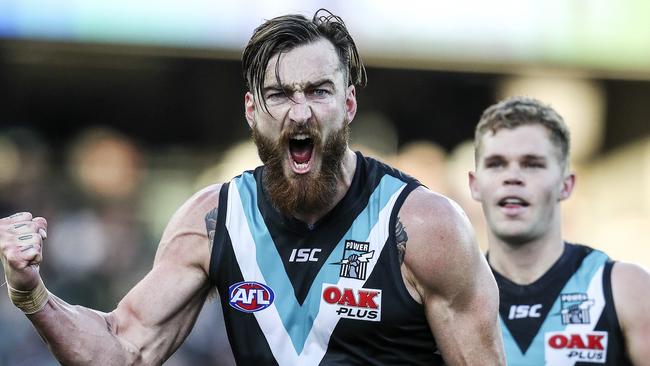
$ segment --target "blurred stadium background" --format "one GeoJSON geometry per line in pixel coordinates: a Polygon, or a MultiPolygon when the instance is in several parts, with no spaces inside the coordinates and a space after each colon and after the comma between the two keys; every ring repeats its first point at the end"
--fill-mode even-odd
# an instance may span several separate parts
{"type": "MultiPolygon", "coordinates": [[[[573,167],[579,178],[574,196],[564,204],[565,238],[604,249],[615,258],[650,266],[650,22],[650,3],[644,0],[428,1],[321,1],[113,0],[0,0],[0,217],[22,210],[48,218],[50,227],[42,270],[48,287],[65,300],[107,311],[150,269],[157,242],[172,212],[195,191],[209,183],[226,180],[259,163],[243,114],[244,84],[240,69],[239,55],[255,27],[265,19],[290,12],[309,15],[324,6],[345,19],[368,67],[369,85],[358,92],[359,112],[352,126],[352,145],[414,175],[430,187],[455,199],[465,208],[475,226],[481,247],[485,248],[485,227],[479,206],[469,198],[466,173],[473,168],[472,133],[482,110],[505,95],[527,94],[549,102],[565,117],[573,133],[573,167]]],[[[0,365],[57,365],[27,320],[4,296],[0,296],[0,365]]],[[[208,301],[190,338],[166,365],[232,365],[217,302],[208,301]]]]}

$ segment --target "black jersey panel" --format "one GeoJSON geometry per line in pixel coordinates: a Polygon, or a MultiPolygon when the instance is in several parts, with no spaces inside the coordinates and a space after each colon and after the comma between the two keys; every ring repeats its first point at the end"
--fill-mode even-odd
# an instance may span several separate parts
{"type": "Polygon", "coordinates": [[[225,221],[227,210],[227,199],[228,195],[229,183],[224,183],[221,187],[218,200],[218,210],[214,238],[212,243],[209,273],[210,281],[214,284],[216,284],[218,265],[222,257],[222,249],[224,245],[224,241],[226,240],[227,232],[225,225],[225,221]]]}
{"type": "Polygon", "coordinates": [[[547,272],[534,282],[527,285],[516,284],[493,269],[493,273],[500,290],[500,301],[499,312],[503,321],[516,341],[521,351],[525,353],[544,322],[550,310],[566,283],[573,275],[591,249],[583,246],[577,246],[565,244],[563,253],[547,272]]]}
{"type": "Polygon", "coordinates": [[[414,301],[410,296],[404,298],[402,290],[404,286],[401,274],[394,264],[397,251],[396,247],[389,242],[384,247],[383,252],[377,265],[381,270],[376,269],[363,287],[371,289],[382,288],[382,308],[390,311],[382,311],[382,321],[373,323],[362,322],[357,320],[345,319],[340,320],[330,340],[328,351],[322,363],[324,365],[337,364],[348,359],[349,364],[364,365],[437,365],[442,364],[442,360],[437,351],[436,343],[425,317],[423,306],[414,301]],[[391,352],[382,352],[370,351],[390,348],[391,352]]]}

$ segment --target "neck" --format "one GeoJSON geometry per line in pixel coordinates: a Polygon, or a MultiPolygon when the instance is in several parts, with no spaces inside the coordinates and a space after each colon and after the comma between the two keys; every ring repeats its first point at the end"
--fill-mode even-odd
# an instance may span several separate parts
{"type": "Polygon", "coordinates": [[[520,285],[526,285],[534,282],[550,269],[550,268],[559,258],[562,254],[564,249],[564,243],[561,237],[561,232],[559,223],[554,225],[555,229],[549,231],[543,237],[537,238],[525,243],[512,244],[495,236],[492,232],[488,232],[489,250],[489,261],[491,266],[503,276],[520,285]]]}
{"type": "Polygon", "coordinates": [[[342,173],[337,181],[336,193],[328,206],[325,208],[316,212],[298,212],[293,215],[295,218],[310,225],[312,225],[323,217],[341,201],[351,186],[355,173],[357,160],[356,155],[352,150],[348,148],[343,158],[341,166],[342,173]]]}

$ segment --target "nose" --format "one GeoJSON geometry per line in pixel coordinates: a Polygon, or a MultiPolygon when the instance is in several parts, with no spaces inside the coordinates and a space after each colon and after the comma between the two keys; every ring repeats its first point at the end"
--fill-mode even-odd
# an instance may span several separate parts
{"type": "Polygon", "coordinates": [[[297,124],[306,124],[312,116],[311,108],[308,103],[304,95],[300,93],[296,93],[296,94],[292,99],[291,105],[288,116],[291,121],[297,124]]]}
{"type": "Polygon", "coordinates": [[[504,180],[504,185],[523,185],[523,181],[521,179],[517,178],[508,178],[504,180]]]}
{"type": "Polygon", "coordinates": [[[503,182],[504,185],[523,185],[524,183],[521,173],[520,169],[515,167],[516,168],[511,168],[506,171],[505,174],[503,182]]]}

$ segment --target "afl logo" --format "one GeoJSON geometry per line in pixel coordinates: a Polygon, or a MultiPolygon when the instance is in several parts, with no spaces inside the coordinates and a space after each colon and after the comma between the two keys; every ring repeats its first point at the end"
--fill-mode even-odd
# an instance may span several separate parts
{"type": "Polygon", "coordinates": [[[268,307],[273,303],[275,295],[272,289],[266,285],[261,283],[250,281],[245,281],[243,282],[235,283],[229,287],[229,302],[230,306],[242,312],[251,313],[262,310],[268,307]]]}

